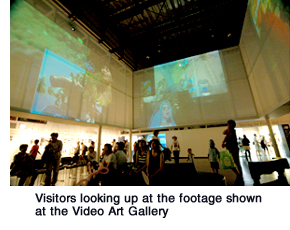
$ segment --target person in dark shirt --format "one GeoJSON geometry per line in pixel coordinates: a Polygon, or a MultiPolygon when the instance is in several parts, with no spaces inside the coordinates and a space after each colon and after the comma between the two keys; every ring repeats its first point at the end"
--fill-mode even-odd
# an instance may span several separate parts
{"type": "Polygon", "coordinates": [[[227,126],[228,128],[222,133],[226,136],[225,137],[222,144],[223,149],[225,146],[226,148],[231,154],[233,158],[234,162],[236,166],[232,169],[235,174],[237,175],[237,179],[243,184],[244,184],[242,176],[242,169],[240,164],[239,153],[238,143],[235,129],[236,125],[236,123],[234,120],[230,120],[227,122],[227,126]]]}
{"type": "Polygon", "coordinates": [[[14,159],[11,165],[10,170],[11,168],[10,175],[12,176],[16,176],[21,177],[19,181],[18,186],[23,186],[26,180],[29,176],[33,176],[29,185],[32,186],[37,176],[37,172],[35,171],[33,166],[35,161],[33,157],[26,153],[28,146],[27,144],[23,144],[19,146],[20,152],[14,156],[14,159]]]}
{"type": "Polygon", "coordinates": [[[247,135],[243,135],[242,144],[245,151],[245,155],[247,160],[248,160],[250,159],[251,161],[250,145],[250,141],[249,140],[246,136],[247,135]],[[248,152],[248,156],[247,154],[248,152]]]}

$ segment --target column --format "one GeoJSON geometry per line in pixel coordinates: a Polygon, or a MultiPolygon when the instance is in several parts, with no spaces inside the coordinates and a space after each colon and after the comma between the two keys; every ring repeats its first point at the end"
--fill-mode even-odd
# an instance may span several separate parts
{"type": "Polygon", "coordinates": [[[129,151],[128,149],[129,153],[129,162],[132,162],[132,131],[130,128],[129,133],[129,144],[130,142],[129,147],[129,151]]]}
{"type": "Polygon", "coordinates": [[[265,118],[269,131],[272,142],[276,157],[281,157],[280,154],[276,141],[273,131],[271,123],[269,118],[268,115],[265,115],[265,118]]]}
{"type": "Polygon", "coordinates": [[[100,124],[98,131],[98,139],[97,154],[98,155],[97,158],[99,162],[100,160],[101,146],[101,139],[102,131],[102,127],[100,124]]]}

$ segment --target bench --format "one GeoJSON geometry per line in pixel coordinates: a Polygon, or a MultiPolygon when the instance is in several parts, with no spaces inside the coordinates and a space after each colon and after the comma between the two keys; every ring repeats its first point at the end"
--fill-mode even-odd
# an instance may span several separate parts
{"type": "Polygon", "coordinates": [[[284,170],[290,168],[289,165],[288,160],[285,158],[274,158],[274,159],[266,161],[256,161],[258,162],[253,161],[249,161],[248,163],[251,176],[254,181],[254,185],[261,185],[260,180],[260,176],[263,174],[272,174],[275,170],[278,174],[278,182],[281,182],[281,185],[289,185],[286,178],[284,174],[284,170]]]}

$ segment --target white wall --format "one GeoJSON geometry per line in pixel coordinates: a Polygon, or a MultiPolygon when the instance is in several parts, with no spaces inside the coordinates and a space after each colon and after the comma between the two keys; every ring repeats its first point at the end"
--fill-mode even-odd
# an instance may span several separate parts
{"type": "Polygon", "coordinates": [[[224,139],[224,135],[221,133],[228,127],[215,127],[213,128],[190,129],[186,130],[176,130],[172,131],[160,132],[161,133],[165,133],[166,135],[166,139],[167,147],[171,148],[170,147],[172,142],[172,136],[176,136],[178,139],[181,148],[180,157],[187,157],[188,154],[187,151],[188,148],[191,148],[196,157],[207,157],[209,146],[209,140],[212,139],[216,142],[216,147],[219,151],[223,150],[221,146],[224,139]]]}

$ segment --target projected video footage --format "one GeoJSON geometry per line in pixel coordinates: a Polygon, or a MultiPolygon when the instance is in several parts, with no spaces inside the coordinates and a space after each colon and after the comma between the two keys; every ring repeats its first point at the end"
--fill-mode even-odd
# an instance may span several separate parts
{"type": "Polygon", "coordinates": [[[143,82],[140,94],[144,96],[143,101],[146,105],[147,111],[152,111],[147,128],[163,127],[167,127],[179,125],[184,119],[188,120],[188,113],[195,111],[200,97],[207,97],[202,101],[210,103],[215,101],[219,98],[217,95],[227,93],[227,87],[218,50],[200,55],[161,65],[154,67],[154,80],[150,79],[143,82]],[[154,95],[152,96],[145,97],[146,95],[154,95]]]}
{"type": "MultiPolygon", "coordinates": [[[[106,116],[107,108],[112,103],[112,74],[106,63],[102,58],[91,51],[84,43],[80,37],[83,34],[74,32],[74,36],[64,29],[70,30],[69,25],[64,23],[67,27],[61,28],[38,11],[33,7],[24,1],[16,1],[11,8],[11,26],[10,30],[11,40],[11,60],[17,64],[19,69],[28,69],[34,67],[33,65],[27,65],[27,63],[42,63],[38,75],[36,71],[28,78],[33,79],[29,82],[27,95],[34,94],[28,97],[33,100],[30,112],[58,117],[75,119],[93,123],[99,120],[101,116],[106,116]]],[[[20,77],[17,68],[12,67],[11,70],[12,81],[18,82],[20,77]]]]}
{"type": "Polygon", "coordinates": [[[272,39],[283,45],[289,49],[290,48],[289,37],[289,7],[288,9],[288,13],[286,13],[285,6],[281,0],[250,0],[249,4],[251,15],[259,38],[266,37],[274,22],[275,24],[270,34],[271,37],[272,35],[272,39]]]}
{"type": "MultiPolygon", "coordinates": [[[[102,107],[110,104],[112,96],[111,89],[112,76],[110,70],[105,66],[102,68],[100,73],[93,74],[77,66],[56,54],[46,49],[44,56],[38,84],[36,90],[32,112],[36,113],[54,115],[64,117],[74,117],[72,118],[80,117],[81,113],[85,114],[83,119],[89,122],[94,122],[94,117],[90,116],[93,112],[93,116],[102,113],[102,107]],[[81,106],[83,102],[83,108],[81,106]]],[[[90,71],[94,71],[93,67],[90,65],[90,71]]]]}

